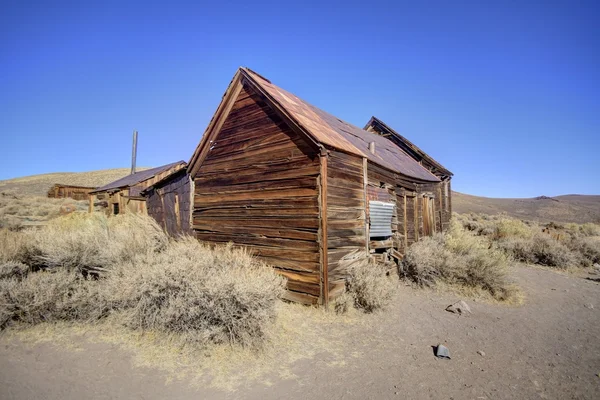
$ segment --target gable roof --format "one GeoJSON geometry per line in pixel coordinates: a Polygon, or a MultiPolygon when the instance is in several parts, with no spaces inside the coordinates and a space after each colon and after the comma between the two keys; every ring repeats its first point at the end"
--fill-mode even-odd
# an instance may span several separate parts
{"type": "Polygon", "coordinates": [[[382,121],[374,116],[373,115],[367,124],[366,124],[364,129],[366,130],[371,127],[385,134],[394,138],[396,143],[407,153],[414,159],[418,161],[424,160],[440,173],[447,176],[453,176],[453,173],[447,169],[425,152],[406,138],[391,128],[382,121]]]}
{"type": "Polygon", "coordinates": [[[209,143],[214,140],[241,90],[244,85],[250,86],[292,129],[299,131],[310,140],[318,145],[326,145],[341,151],[363,157],[383,167],[414,179],[429,182],[436,182],[440,180],[389,140],[375,133],[369,132],[343,121],[328,113],[306,102],[289,92],[274,85],[268,80],[248,68],[239,68],[224,95],[221,103],[205,132],[189,163],[188,170],[194,175],[210,150],[209,143]],[[368,150],[370,142],[375,142],[375,155],[368,150]]]}
{"type": "Polygon", "coordinates": [[[101,192],[128,187],[132,186],[149,179],[159,174],[179,165],[186,165],[185,161],[181,160],[181,161],[176,162],[153,168],[137,172],[133,174],[128,175],[122,178],[103,186],[96,189],[91,193],[101,192]]]}

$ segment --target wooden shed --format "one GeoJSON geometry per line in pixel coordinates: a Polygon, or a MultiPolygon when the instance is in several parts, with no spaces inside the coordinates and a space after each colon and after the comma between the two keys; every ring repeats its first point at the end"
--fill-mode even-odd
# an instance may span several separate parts
{"type": "Polygon", "coordinates": [[[151,216],[164,228],[166,232],[172,236],[177,236],[193,233],[191,224],[193,197],[193,182],[185,169],[181,169],[166,177],[145,189],[140,194],[146,198],[147,212],[151,216]]]}
{"type": "Polygon", "coordinates": [[[438,212],[443,213],[440,220],[444,221],[442,229],[446,231],[452,212],[452,200],[451,181],[453,174],[433,158],[405,137],[391,128],[373,115],[364,128],[367,131],[376,133],[387,138],[400,147],[406,153],[436,176],[443,182],[435,188],[439,191],[436,196],[439,200],[438,212]]]}
{"type": "Polygon", "coordinates": [[[147,213],[146,202],[146,198],[141,195],[141,191],[147,188],[155,183],[179,170],[184,169],[186,164],[183,160],[173,163],[154,168],[136,172],[106,185],[96,189],[90,193],[90,211],[94,211],[94,205],[97,199],[102,199],[106,206],[106,213],[109,215],[115,215],[126,212],[134,212],[147,213]]]}
{"type": "Polygon", "coordinates": [[[425,168],[395,143],[380,135],[349,124],[309,104],[247,68],[240,68],[233,78],[188,165],[188,172],[194,182],[193,228],[199,240],[213,242],[230,242],[247,247],[288,279],[287,299],[312,304],[326,304],[343,293],[349,264],[371,257],[381,258],[401,257],[407,246],[423,235],[431,234],[445,226],[449,213],[439,213],[440,178],[425,168]]]}
{"type": "Polygon", "coordinates": [[[49,189],[47,194],[48,198],[71,198],[75,200],[88,200],[89,196],[89,193],[96,189],[93,187],[88,187],[71,185],[61,184],[55,184],[49,189]]]}

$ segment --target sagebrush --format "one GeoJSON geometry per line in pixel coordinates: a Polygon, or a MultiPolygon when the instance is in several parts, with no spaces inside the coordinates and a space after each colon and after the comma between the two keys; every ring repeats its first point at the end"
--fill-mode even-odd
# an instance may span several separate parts
{"type": "Polygon", "coordinates": [[[505,253],[496,248],[490,246],[481,238],[472,235],[467,232],[457,223],[453,222],[449,231],[444,234],[437,234],[431,237],[426,237],[409,247],[400,269],[400,274],[421,286],[433,286],[440,282],[485,291],[498,300],[510,300],[515,293],[514,285],[508,277],[509,260],[505,253]]]}
{"type": "Polygon", "coordinates": [[[40,230],[19,232],[0,231],[7,244],[2,244],[0,271],[0,328],[15,323],[35,324],[46,321],[67,320],[90,322],[112,315],[128,327],[139,330],[158,330],[177,335],[185,342],[237,343],[246,346],[260,346],[275,315],[275,306],[284,289],[285,280],[244,250],[228,246],[209,247],[191,238],[169,239],[151,217],[129,214],[108,218],[102,215],[72,214],[52,221],[40,230]]]}
{"type": "Polygon", "coordinates": [[[392,299],[395,288],[395,284],[390,276],[387,275],[385,267],[377,263],[362,260],[354,263],[349,269],[349,277],[347,285],[347,294],[336,302],[337,312],[343,312],[347,310],[349,300],[353,303],[355,307],[366,312],[372,312],[386,307],[392,299]]]}
{"type": "Polygon", "coordinates": [[[453,218],[467,230],[485,239],[488,243],[502,250],[508,255],[518,261],[563,269],[569,268],[588,267],[600,261],[600,225],[591,223],[581,224],[559,224],[553,223],[541,224],[530,221],[522,221],[502,215],[455,214],[453,218]]]}

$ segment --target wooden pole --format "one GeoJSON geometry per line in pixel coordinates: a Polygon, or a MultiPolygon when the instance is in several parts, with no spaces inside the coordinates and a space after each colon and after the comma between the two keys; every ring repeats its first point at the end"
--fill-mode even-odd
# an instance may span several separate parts
{"type": "Polygon", "coordinates": [[[132,156],[131,173],[133,175],[136,171],[136,162],[137,148],[137,144],[138,132],[134,129],[133,136],[132,156]]]}

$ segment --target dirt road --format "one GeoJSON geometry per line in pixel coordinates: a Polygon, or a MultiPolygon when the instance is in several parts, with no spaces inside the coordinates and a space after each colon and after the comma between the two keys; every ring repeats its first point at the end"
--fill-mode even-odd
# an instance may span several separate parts
{"type": "Polygon", "coordinates": [[[600,394],[600,287],[598,283],[541,269],[517,266],[513,274],[526,295],[524,306],[512,307],[469,301],[473,314],[463,318],[443,310],[459,298],[454,295],[401,287],[399,295],[390,309],[381,314],[361,317],[362,323],[321,331],[325,344],[329,336],[343,339],[343,347],[337,349],[338,357],[324,351],[293,363],[289,377],[273,376],[266,380],[239,385],[233,392],[191,385],[184,380],[169,382],[167,373],[159,369],[133,366],[131,353],[114,344],[82,341],[75,350],[48,343],[32,345],[11,337],[0,337],[0,399],[196,399],[200,398],[251,399],[377,399],[400,398],[423,399],[599,399],[600,394]],[[452,360],[441,360],[434,357],[432,346],[443,343],[450,349],[452,360]]]}

